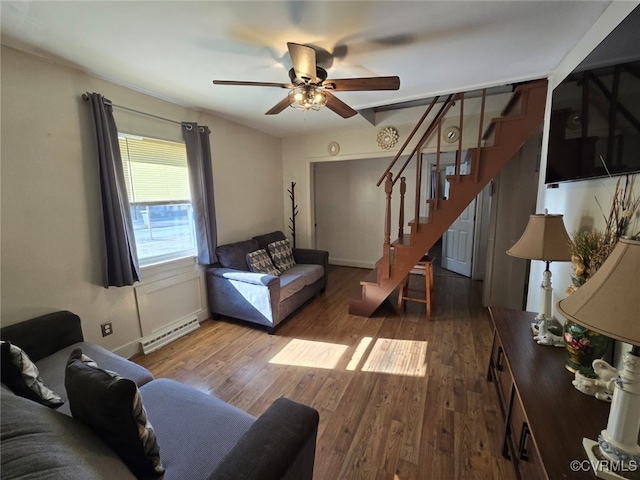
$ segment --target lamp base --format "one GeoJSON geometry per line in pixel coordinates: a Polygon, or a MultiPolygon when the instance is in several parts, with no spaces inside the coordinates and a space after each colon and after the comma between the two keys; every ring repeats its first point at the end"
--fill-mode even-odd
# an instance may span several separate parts
{"type": "Polygon", "coordinates": [[[531,328],[534,336],[534,340],[540,345],[553,346],[560,347],[564,347],[565,345],[563,337],[554,334],[546,328],[540,326],[540,323],[550,321],[543,319],[536,323],[531,323],[531,328]],[[547,332],[540,336],[541,327],[544,332],[545,331],[547,332]]]}
{"type": "MultiPolygon", "coordinates": [[[[640,480],[640,464],[636,461],[632,460],[628,462],[618,461],[612,461],[603,454],[600,446],[597,442],[587,438],[583,438],[583,446],[589,459],[588,461],[596,476],[599,478],[610,480],[640,480]]],[[[571,464],[572,471],[583,471],[586,466],[584,462],[574,460],[571,464]]]]}

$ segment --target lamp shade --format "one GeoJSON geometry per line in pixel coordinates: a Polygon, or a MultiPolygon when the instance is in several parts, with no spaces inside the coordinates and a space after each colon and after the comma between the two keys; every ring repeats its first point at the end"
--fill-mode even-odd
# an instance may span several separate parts
{"type": "Polygon", "coordinates": [[[621,238],[611,253],[596,273],[571,295],[558,303],[558,310],[566,317],[571,319],[581,325],[612,338],[638,346],[640,345],[640,241],[621,238]]]}
{"type": "Polygon", "coordinates": [[[514,246],[507,251],[509,255],[525,259],[549,261],[571,261],[571,255],[569,249],[569,242],[570,240],[562,219],[564,215],[550,215],[545,213],[530,215],[529,221],[525,230],[521,237],[514,246]]]}

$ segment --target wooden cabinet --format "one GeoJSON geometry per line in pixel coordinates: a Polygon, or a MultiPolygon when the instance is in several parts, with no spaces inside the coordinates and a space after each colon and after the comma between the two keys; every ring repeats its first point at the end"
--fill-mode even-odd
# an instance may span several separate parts
{"type": "Polygon", "coordinates": [[[510,455],[522,479],[530,480],[547,478],[539,453],[538,449],[532,437],[530,428],[520,399],[516,392],[514,386],[511,411],[509,417],[509,429],[510,455]]]}
{"type": "Polygon", "coordinates": [[[499,401],[503,415],[506,415],[508,408],[513,382],[510,370],[505,359],[503,346],[500,340],[494,332],[494,337],[490,362],[488,379],[495,381],[499,401]]]}
{"type": "Polygon", "coordinates": [[[519,478],[526,480],[552,480],[565,478],[593,480],[594,476],[590,471],[575,472],[570,468],[573,460],[585,461],[587,457],[582,447],[582,437],[596,439],[601,430],[606,427],[609,405],[577,391],[572,384],[573,375],[564,368],[565,352],[562,348],[537,345],[532,337],[530,325],[534,320],[535,313],[492,307],[490,311],[494,326],[494,336],[487,378],[494,383],[504,419],[503,455],[512,460],[519,478]]]}

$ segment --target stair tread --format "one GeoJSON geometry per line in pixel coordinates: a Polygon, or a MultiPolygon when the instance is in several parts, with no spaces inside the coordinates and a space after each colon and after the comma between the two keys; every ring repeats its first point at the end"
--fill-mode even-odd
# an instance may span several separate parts
{"type": "Polygon", "coordinates": [[[360,282],[360,285],[366,285],[370,284],[373,285],[377,285],[379,284],[378,279],[378,270],[379,269],[375,268],[369,272],[360,282]]]}
{"type": "Polygon", "coordinates": [[[362,286],[361,284],[357,284],[352,287],[350,291],[349,300],[350,304],[352,301],[357,302],[362,302],[362,286]]]}
{"type": "Polygon", "coordinates": [[[415,218],[409,222],[409,225],[412,226],[416,224],[416,223],[421,225],[424,224],[428,224],[429,222],[429,217],[419,216],[417,223],[415,218]]]}
{"type": "Polygon", "coordinates": [[[412,245],[412,236],[409,234],[405,234],[400,238],[396,239],[392,244],[392,246],[407,246],[412,245]]]}

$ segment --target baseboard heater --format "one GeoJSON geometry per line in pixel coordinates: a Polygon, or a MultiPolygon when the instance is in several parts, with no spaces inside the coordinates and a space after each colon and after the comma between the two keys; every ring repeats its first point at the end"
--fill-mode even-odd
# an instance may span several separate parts
{"type": "Polygon", "coordinates": [[[152,352],[173,341],[195,330],[200,327],[197,317],[188,317],[188,318],[180,320],[156,332],[149,336],[145,337],[140,341],[144,355],[152,352]]]}

